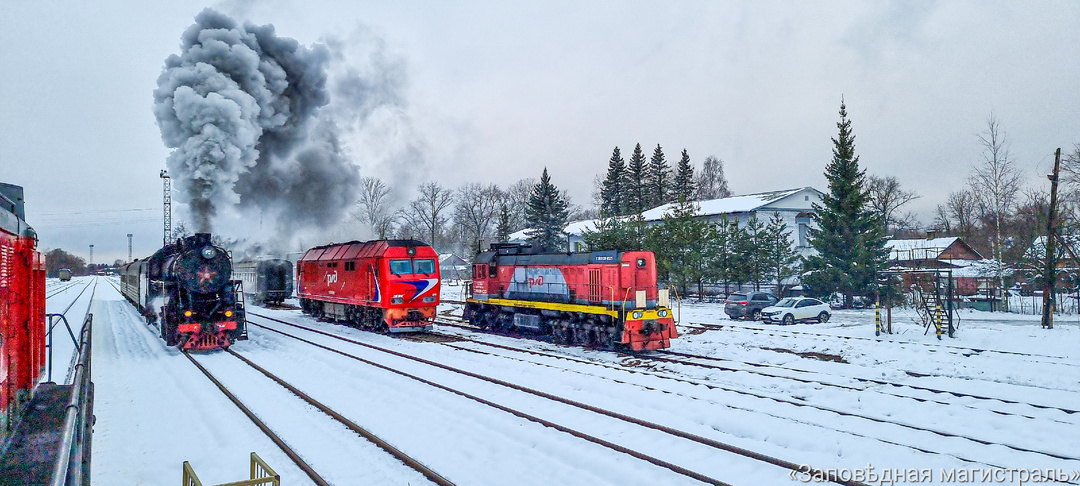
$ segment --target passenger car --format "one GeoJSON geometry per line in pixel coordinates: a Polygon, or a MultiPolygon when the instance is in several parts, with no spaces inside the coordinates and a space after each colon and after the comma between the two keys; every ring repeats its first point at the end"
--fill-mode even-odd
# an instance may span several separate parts
{"type": "Polygon", "coordinates": [[[778,322],[787,325],[800,321],[815,320],[820,323],[827,322],[831,316],[829,305],[815,298],[803,297],[790,297],[781,300],[772,306],[762,309],[761,314],[763,322],[778,322]]]}
{"type": "Polygon", "coordinates": [[[742,319],[759,320],[761,317],[761,310],[765,308],[773,305],[777,302],[777,298],[771,294],[766,292],[753,292],[749,293],[734,293],[729,295],[725,302],[725,313],[732,319],[742,319]]]}

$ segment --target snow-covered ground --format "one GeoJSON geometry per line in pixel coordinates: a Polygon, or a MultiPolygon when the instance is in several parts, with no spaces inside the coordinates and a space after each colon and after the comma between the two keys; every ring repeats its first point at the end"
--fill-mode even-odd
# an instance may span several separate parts
{"type": "MultiPolygon", "coordinates": [[[[930,470],[933,482],[943,482],[942,472],[998,468],[1080,471],[1080,414],[1067,411],[1080,409],[1080,328],[1074,316],[1061,316],[1053,330],[1041,330],[1037,317],[963,311],[956,337],[939,340],[912,322],[911,312],[894,310],[894,335],[874,336],[874,311],[837,311],[830,323],[781,326],[727,320],[720,304],[682,304],[682,333],[671,350],[710,357],[687,364],[485,334],[440,326],[438,332],[472,339],[440,343],[405,340],[312,320],[293,310],[248,310],[638,418],[794,463],[841,472],[873,467],[876,475],[930,470]],[[689,323],[719,324],[724,327],[706,330],[689,323]]],[[[695,484],[688,477],[431,385],[290,338],[268,329],[283,331],[643,453],[731,484],[793,484],[782,468],[463,375],[251,316],[250,339],[232,347],[458,484],[695,484]]],[[[291,486],[312,482],[183,356],[163,343],[105,278],[97,278],[90,310],[94,313],[93,376],[96,388],[93,476],[94,484],[158,484],[179,481],[182,461],[190,461],[206,485],[246,479],[248,452],[258,452],[291,486]]],[[[430,481],[227,354],[218,352],[195,356],[332,484],[425,484],[430,481]]],[[[50,299],[49,310],[66,307],[79,291],[76,286],[50,299]]],[[[69,313],[81,315],[91,291],[86,291],[69,313]]],[[[442,312],[459,313],[455,305],[442,305],[442,312]]]]}

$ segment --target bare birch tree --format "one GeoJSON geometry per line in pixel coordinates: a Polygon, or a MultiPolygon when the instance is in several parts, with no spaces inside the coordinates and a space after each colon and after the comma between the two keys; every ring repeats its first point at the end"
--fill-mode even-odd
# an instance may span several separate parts
{"type": "Polygon", "coordinates": [[[697,200],[701,201],[727,197],[731,196],[731,192],[728,186],[728,182],[724,174],[723,161],[717,157],[709,155],[704,159],[702,169],[697,178],[697,200]]]}
{"type": "Polygon", "coordinates": [[[907,216],[897,216],[897,211],[906,204],[920,197],[913,191],[907,191],[902,188],[899,181],[893,176],[882,177],[869,175],[867,179],[867,184],[870,196],[870,204],[872,209],[880,215],[886,234],[891,234],[890,230],[894,232],[899,230],[901,226],[908,226],[907,216]]]}
{"type": "Polygon", "coordinates": [[[465,226],[465,247],[473,251],[477,250],[477,241],[491,238],[494,224],[504,197],[503,192],[494,184],[469,183],[458,189],[457,200],[455,207],[455,219],[465,226]]]}
{"type": "Polygon", "coordinates": [[[422,228],[429,239],[428,244],[437,248],[436,238],[450,218],[445,213],[453,202],[453,192],[449,189],[444,188],[436,182],[423,183],[419,188],[419,196],[410,202],[405,217],[412,225],[422,228]]]}
{"type": "Polygon", "coordinates": [[[958,236],[969,240],[974,235],[978,216],[978,205],[973,194],[968,189],[950,193],[946,202],[937,206],[935,213],[935,223],[945,234],[958,236]]]}
{"type": "Polygon", "coordinates": [[[361,177],[359,197],[356,204],[357,210],[353,215],[360,222],[368,225],[372,233],[380,239],[386,239],[392,230],[394,215],[389,209],[389,200],[390,188],[377,177],[361,177]]]}
{"type": "Polygon", "coordinates": [[[1006,135],[995,115],[991,113],[987,120],[986,130],[978,135],[983,149],[983,162],[975,167],[969,179],[973,192],[989,228],[990,245],[993,258],[999,262],[997,274],[999,289],[1004,289],[1004,276],[1000,263],[1003,257],[1003,249],[1004,240],[1002,228],[1006,220],[1016,206],[1016,199],[1021,187],[1021,177],[1010,156],[1006,140],[1006,135]]]}

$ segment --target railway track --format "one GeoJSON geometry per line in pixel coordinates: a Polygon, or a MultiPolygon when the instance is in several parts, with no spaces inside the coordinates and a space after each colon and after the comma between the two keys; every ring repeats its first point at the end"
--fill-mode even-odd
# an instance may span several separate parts
{"type": "Polygon", "coordinates": [[[935,350],[943,350],[955,354],[967,356],[987,353],[1034,358],[1038,360],[1048,359],[1050,364],[1073,366],[1080,366],[1072,358],[1061,356],[1000,350],[985,348],[977,348],[943,344],[853,336],[843,336],[807,331],[765,328],[760,327],[732,324],[699,323],[692,322],[687,324],[679,324],[684,327],[694,327],[706,330],[748,330],[756,334],[762,333],[773,336],[787,337],[810,336],[817,338],[880,342],[908,346],[920,346],[935,350]]]}
{"type": "MultiPolygon", "coordinates": [[[[314,398],[240,354],[232,350],[226,350],[226,352],[290,392],[299,399],[314,407],[337,422],[375,445],[433,482],[441,486],[455,486],[453,483],[425,465],[396,448],[383,439],[370,432],[314,398]]],[[[321,475],[261,419],[257,416],[232,392],[189,352],[182,353],[265,434],[318,486],[327,486],[331,485],[321,475]]]]}
{"type": "MultiPolygon", "coordinates": [[[[511,389],[582,410],[635,425],[694,443],[773,465],[782,468],[789,473],[806,471],[806,467],[781,459],[638,418],[629,416],[495,378],[446,365],[415,356],[366,343],[328,332],[270,317],[249,312],[249,315],[380,352],[511,389]]],[[[672,463],[654,456],[548,420],[406,372],[267,326],[253,323],[249,321],[249,325],[256,326],[394,373],[469,399],[519,417],[631,456],[677,473],[709,484],[724,485],[723,481],[672,463]]],[[[847,481],[818,469],[811,469],[811,474],[829,478],[830,482],[847,485],[862,484],[851,481],[847,481]]]]}
{"type": "MultiPolygon", "coordinates": [[[[660,350],[653,353],[677,357],[669,358],[661,356],[647,356],[652,360],[672,363],[683,364],[726,371],[744,372],[764,376],[822,385],[855,391],[873,391],[881,394],[946,405],[955,405],[954,403],[932,400],[874,389],[846,385],[824,380],[820,376],[813,378],[805,378],[761,371],[763,369],[781,370],[785,372],[800,373],[810,375],[819,375],[821,373],[777,365],[757,363],[665,350],[660,350]],[[712,365],[708,362],[722,362],[733,363],[733,366],[712,365]]],[[[946,390],[878,379],[854,376],[843,376],[861,383],[911,389],[940,395],[944,394],[960,398],[971,398],[983,401],[993,401],[1015,405],[1024,405],[1040,409],[1060,411],[1070,415],[1075,414],[1080,410],[1056,406],[946,390]]],[[[1006,415],[1015,415],[1025,418],[1033,419],[1036,417],[994,409],[995,413],[1006,415]]],[[[923,375],[930,376],[948,377],[941,375],[923,375]]],[[[962,405],[969,408],[978,409],[980,408],[962,405]]]]}
{"type": "MultiPolygon", "coordinates": [[[[55,289],[47,289],[46,299],[51,298],[81,283],[81,282],[76,281],[59,284],[61,288],[55,289]]],[[[89,285],[89,282],[86,283],[89,285]]]]}
{"type": "MultiPolygon", "coordinates": [[[[636,356],[654,361],[688,365],[731,372],[744,372],[756,375],[833,387],[855,391],[872,391],[880,394],[946,405],[956,405],[953,403],[927,399],[909,395],[846,385],[827,380],[818,373],[805,370],[777,365],[759,363],[664,350],[660,350],[636,356]],[[731,367],[711,363],[722,362],[732,363],[731,367]],[[676,357],[672,358],[657,355],[667,355],[676,357]],[[772,373],[764,370],[779,370],[772,373]]],[[[1070,415],[1075,414],[1080,410],[1071,408],[961,392],[865,377],[846,376],[846,378],[862,383],[910,389],[937,395],[947,395],[958,398],[970,398],[982,401],[991,401],[1014,405],[1024,405],[1039,409],[1057,410],[1070,415]]],[[[437,324],[479,332],[487,332],[467,324],[462,320],[451,320],[441,315],[437,320],[437,324]]],[[[997,408],[990,411],[1003,415],[1015,415],[1030,419],[1035,417],[997,408]]],[[[511,337],[524,337],[538,339],[534,336],[512,334],[511,337]]],[[[960,405],[965,407],[980,410],[987,409],[966,405],[960,405]]],[[[939,375],[918,375],[931,376],[950,377],[939,375]]],[[[542,338],[537,340],[548,342],[542,338]]],[[[481,341],[473,341],[485,344],[481,341]]]]}
{"type": "MultiPolygon", "coordinates": [[[[1039,450],[1028,447],[1011,445],[968,436],[961,434],[903,423],[839,409],[814,404],[801,400],[788,399],[716,384],[672,376],[667,373],[659,373],[651,371],[636,371],[668,379],[746,395],[762,399],[766,399],[801,407],[806,407],[878,423],[888,424],[910,430],[930,433],[943,437],[963,439],[982,445],[999,445],[1016,451],[1037,454],[1056,459],[1080,461],[1080,457],[1039,450]]],[[[572,361],[578,363],[615,369],[625,370],[625,368],[563,355],[525,349],[466,338],[462,340],[483,345],[531,355],[572,361]]],[[[834,429],[838,431],[865,438],[877,440],[892,445],[910,448],[920,452],[946,454],[966,462],[981,463],[985,462],[956,454],[933,451],[920,447],[897,442],[881,437],[870,436],[853,431],[834,429]]],[[[636,359],[668,362],[717,369],[724,371],[748,371],[746,370],[701,363],[693,363],[642,354],[632,356],[636,359]]],[[[860,388],[839,386],[825,382],[764,374],[766,376],[771,376],[855,391],[866,391],[860,388]]],[[[973,409],[998,415],[1012,415],[1028,419],[1035,418],[1025,415],[967,406],[973,409]]],[[[889,394],[902,398],[924,402],[929,400],[903,395],[889,394]]],[[[470,330],[475,328],[454,323],[438,322],[440,323],[470,330]]],[[[957,405],[952,403],[938,401],[933,403],[947,405],[957,405]]],[[[1075,423],[1062,422],[1067,425],[1075,427],[1075,423]]],[[[441,343],[450,346],[456,346],[451,342],[441,343]]],[[[700,358],[707,357],[688,355],[700,358]]],[[[986,464],[991,466],[1002,467],[991,464],[986,464]]],[[[474,351],[470,348],[460,348],[474,351]]],[[[1054,409],[1058,407],[1044,407],[1054,409]]]]}

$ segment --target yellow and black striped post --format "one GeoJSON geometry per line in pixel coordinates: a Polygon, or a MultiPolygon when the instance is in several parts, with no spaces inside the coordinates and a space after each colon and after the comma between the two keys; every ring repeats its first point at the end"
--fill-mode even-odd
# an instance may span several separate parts
{"type": "Polygon", "coordinates": [[[880,336],[881,330],[881,319],[880,304],[880,300],[875,302],[875,336],[880,336]]]}
{"type": "Polygon", "coordinates": [[[942,332],[941,320],[942,312],[940,305],[937,305],[935,309],[934,315],[932,317],[936,330],[936,335],[938,340],[941,340],[942,332]]]}

